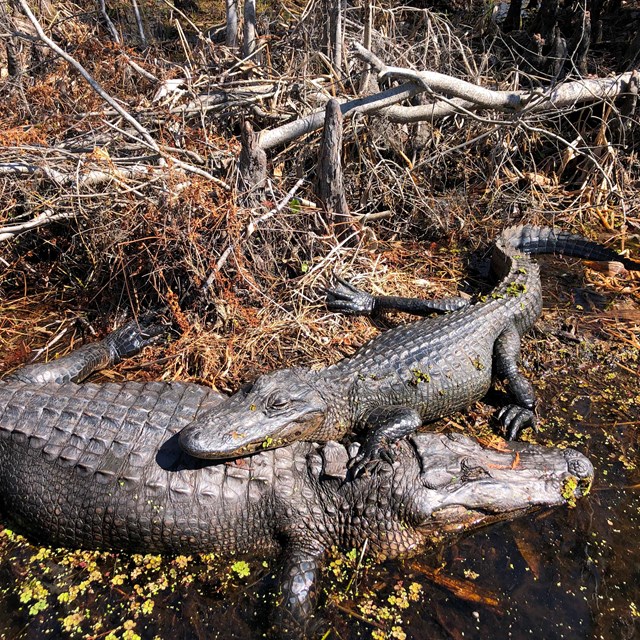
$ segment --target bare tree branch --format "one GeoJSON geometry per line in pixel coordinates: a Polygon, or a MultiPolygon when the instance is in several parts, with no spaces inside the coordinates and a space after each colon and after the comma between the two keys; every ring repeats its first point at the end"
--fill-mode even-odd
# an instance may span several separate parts
{"type": "Polygon", "coordinates": [[[59,186],[67,187],[72,186],[77,188],[102,184],[117,179],[136,179],[150,177],[156,168],[144,165],[136,165],[129,167],[113,167],[111,171],[99,170],[92,170],[83,174],[63,172],[48,166],[39,166],[20,162],[0,163],[0,176],[31,177],[38,177],[49,181],[59,186]]]}
{"type": "Polygon", "coordinates": [[[22,8],[25,14],[33,25],[40,39],[50,48],[78,71],[89,84],[96,93],[106,102],[138,132],[142,135],[144,139],[152,149],[159,152],[159,147],[148,131],[119,104],[116,100],[112,98],[86,70],[83,66],[61,48],[51,39],[45,34],[39,22],[34,15],[25,0],[17,0],[22,8]]]}
{"type": "Polygon", "coordinates": [[[147,47],[147,41],[145,33],[142,19],[137,0],[132,0],[132,4],[136,21],[137,26],[142,47],[145,48],[147,47]]]}
{"type": "MultiPolygon", "coordinates": [[[[522,113],[524,115],[549,111],[560,111],[584,102],[596,102],[613,98],[626,93],[628,84],[631,77],[631,71],[616,77],[585,79],[559,85],[547,91],[527,92],[532,95],[527,101],[528,105],[522,113]]],[[[447,101],[441,100],[428,105],[408,106],[393,106],[384,110],[384,115],[391,121],[401,123],[409,123],[427,120],[435,120],[445,116],[477,110],[481,107],[471,101],[455,98],[447,101]]]]}
{"type": "Polygon", "coordinates": [[[402,122],[414,122],[419,120],[440,117],[457,112],[457,107],[470,110],[483,108],[509,112],[517,112],[526,108],[527,113],[537,112],[568,107],[580,102],[592,102],[614,97],[625,92],[631,74],[627,73],[616,77],[606,78],[585,79],[558,85],[547,90],[519,91],[498,91],[484,88],[457,78],[434,72],[418,71],[387,66],[374,54],[358,43],[353,43],[352,50],[355,55],[372,66],[378,73],[379,79],[386,77],[398,77],[411,80],[423,85],[423,89],[434,95],[438,93],[455,97],[446,104],[440,104],[440,100],[431,105],[421,105],[413,107],[397,107],[385,113],[386,117],[392,117],[402,122]]]}
{"type": "Polygon", "coordinates": [[[337,71],[341,72],[343,65],[343,40],[344,4],[344,0],[329,0],[327,4],[329,23],[328,59],[330,59],[333,66],[337,71]]]}
{"type": "MultiPolygon", "coordinates": [[[[371,41],[373,22],[373,0],[366,0],[366,11],[367,15],[364,30],[364,46],[367,50],[371,48],[371,41]]],[[[365,91],[369,84],[371,73],[370,65],[366,65],[364,74],[362,76],[360,84],[360,92],[365,91]]]]}
{"type": "Polygon", "coordinates": [[[487,89],[475,84],[437,72],[425,71],[418,71],[396,67],[386,67],[378,73],[378,80],[382,81],[387,78],[401,78],[405,80],[412,80],[423,87],[423,91],[432,94],[440,93],[467,100],[479,108],[519,111],[525,106],[534,93],[528,92],[504,91],[487,89]]]}
{"type": "MultiPolygon", "coordinates": [[[[404,77],[412,81],[368,97],[345,101],[340,106],[343,116],[352,113],[370,114],[378,113],[393,122],[408,123],[437,119],[454,114],[473,116],[473,110],[488,109],[525,116],[529,114],[566,109],[582,102],[595,102],[613,98],[626,92],[632,72],[609,78],[583,79],[558,85],[547,90],[519,91],[501,91],[488,89],[448,75],[432,72],[425,72],[386,66],[379,58],[356,42],[353,46],[354,53],[378,72],[379,78],[390,77],[404,77]],[[413,106],[401,106],[397,103],[423,92],[429,92],[436,99],[432,104],[413,106]]],[[[287,143],[322,127],[324,122],[324,110],[319,110],[295,121],[261,132],[259,141],[264,150],[287,143]]]]}
{"type": "MultiPolygon", "coordinates": [[[[412,97],[423,90],[414,83],[407,83],[373,95],[344,102],[340,106],[343,116],[354,113],[373,113],[378,112],[385,107],[412,97]]],[[[290,123],[285,124],[279,127],[261,132],[259,141],[261,146],[266,150],[289,142],[301,136],[312,132],[322,127],[324,123],[325,111],[322,109],[290,123]]]]}
{"type": "Polygon", "coordinates": [[[238,0],[226,0],[226,42],[227,46],[232,48],[237,46],[238,30],[238,0]]]}
{"type": "Polygon", "coordinates": [[[98,8],[104,22],[114,42],[119,44],[121,41],[120,37],[113,23],[106,10],[105,0],[98,0],[98,8]]]}
{"type": "Polygon", "coordinates": [[[28,230],[43,226],[59,220],[67,219],[75,216],[72,212],[61,213],[55,214],[52,210],[48,209],[30,220],[19,224],[0,227],[0,243],[13,238],[17,235],[28,230]]]}
{"type": "Polygon", "coordinates": [[[255,0],[245,0],[244,11],[243,43],[242,50],[243,57],[246,58],[253,54],[257,47],[256,35],[257,31],[256,26],[257,17],[256,16],[256,5],[255,0]]]}
{"type": "Polygon", "coordinates": [[[133,60],[127,56],[127,63],[137,72],[148,80],[157,85],[160,82],[158,78],[143,68],[139,65],[133,60]]]}

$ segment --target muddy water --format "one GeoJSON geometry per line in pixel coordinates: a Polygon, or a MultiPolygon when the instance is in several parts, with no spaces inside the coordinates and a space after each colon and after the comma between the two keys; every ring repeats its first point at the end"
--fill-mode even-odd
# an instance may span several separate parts
{"type": "MultiPolygon", "coordinates": [[[[592,494],[573,509],[562,508],[538,512],[512,523],[501,523],[415,561],[357,568],[358,557],[336,559],[327,571],[323,630],[330,630],[332,638],[559,638],[629,638],[640,637],[640,473],[638,466],[640,410],[637,352],[628,347],[609,351],[606,340],[597,340],[597,347],[566,343],[540,335],[529,340],[525,358],[538,383],[544,428],[537,441],[577,447],[593,460],[597,475],[592,494]]],[[[235,562],[220,562],[213,558],[140,556],[63,551],[32,546],[7,528],[0,536],[0,638],[17,638],[172,638],[260,638],[266,630],[275,562],[240,558],[235,562]]],[[[0,523],[10,525],[5,515],[0,513],[0,523]]]]}

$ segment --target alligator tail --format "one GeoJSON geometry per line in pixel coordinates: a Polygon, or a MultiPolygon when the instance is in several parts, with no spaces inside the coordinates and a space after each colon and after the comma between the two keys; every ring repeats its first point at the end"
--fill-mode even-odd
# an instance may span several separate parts
{"type": "Polygon", "coordinates": [[[52,362],[33,364],[22,367],[3,379],[7,381],[16,381],[36,384],[78,382],[84,379],[94,372],[117,363],[124,358],[134,355],[153,342],[156,337],[166,332],[167,327],[156,322],[156,314],[150,313],[140,317],[139,321],[133,320],[111,333],[102,341],[87,344],[52,362]]]}
{"type": "Polygon", "coordinates": [[[640,262],[622,256],[613,250],[582,236],[563,231],[555,230],[550,227],[543,227],[528,225],[522,225],[505,229],[499,237],[497,242],[506,253],[511,254],[519,251],[526,254],[558,254],[596,261],[615,261],[621,263],[628,270],[640,270],[640,262]]]}

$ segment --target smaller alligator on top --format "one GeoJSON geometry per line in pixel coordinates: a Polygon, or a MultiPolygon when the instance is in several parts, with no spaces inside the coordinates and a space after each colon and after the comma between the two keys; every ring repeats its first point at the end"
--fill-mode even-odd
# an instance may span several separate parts
{"type": "Polygon", "coordinates": [[[339,440],[353,432],[366,432],[364,443],[352,469],[357,475],[369,460],[392,455],[391,444],[415,431],[420,425],[454,413],[482,398],[489,391],[493,376],[505,379],[515,402],[502,408],[498,415],[509,438],[514,439],[522,428],[535,426],[535,397],[532,385],[518,368],[522,336],[531,328],[543,308],[539,266],[529,258],[530,254],[559,254],[601,261],[620,261],[628,270],[640,270],[640,264],[584,237],[549,228],[526,225],[505,229],[495,241],[491,265],[492,275],[499,283],[489,295],[468,306],[459,299],[432,302],[405,298],[368,296],[342,281],[328,296],[329,306],[342,312],[368,314],[388,308],[418,314],[455,310],[439,317],[431,317],[389,330],[362,346],[354,355],[319,371],[298,367],[279,370],[261,376],[208,413],[202,414],[180,433],[180,445],[187,453],[199,458],[230,458],[269,448],[282,446],[296,440],[339,440]]]}

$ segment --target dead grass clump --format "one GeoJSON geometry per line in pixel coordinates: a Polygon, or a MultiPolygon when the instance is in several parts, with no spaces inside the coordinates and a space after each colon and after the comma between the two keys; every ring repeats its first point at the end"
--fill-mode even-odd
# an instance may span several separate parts
{"type": "MultiPolygon", "coordinates": [[[[341,318],[322,310],[321,292],[336,272],[375,293],[442,298],[468,288],[470,250],[486,246],[502,227],[522,221],[564,226],[623,245],[632,242],[640,223],[634,211],[638,173],[634,155],[637,121],[621,117],[616,105],[586,107],[524,120],[480,113],[415,124],[392,124],[380,116],[359,116],[344,122],[343,166],[348,204],[361,230],[355,248],[337,238],[322,212],[314,192],[317,133],[270,151],[265,191],[253,208],[240,206],[237,190],[240,122],[250,119],[258,131],[320,108],[331,95],[350,99],[365,91],[362,64],[349,57],[341,73],[331,67],[321,47],[325,18],[320,4],[266,3],[262,16],[269,29],[260,58],[243,62],[216,40],[204,10],[187,10],[187,19],[162,4],[153,15],[149,4],[141,2],[149,43],[143,52],[130,3],[112,3],[110,16],[118,25],[125,44],[109,42],[103,25],[82,4],[63,3],[57,14],[41,13],[47,31],[138,119],[173,161],[159,162],[160,154],[141,143],[139,134],[102,103],[76,72],[38,45],[39,56],[25,62],[25,77],[0,84],[0,97],[11,107],[0,115],[0,226],[15,225],[51,211],[63,218],[3,243],[1,294],[6,301],[53,299],[58,291],[88,318],[114,317],[116,309],[165,308],[182,337],[171,341],[163,375],[203,381],[229,390],[267,369],[296,364],[323,366],[349,353],[378,330],[363,319],[341,318]],[[287,206],[269,216],[297,182],[301,184],[287,206]],[[25,165],[24,173],[9,173],[10,163],[25,165]],[[186,171],[178,162],[189,163],[202,174],[186,171]]],[[[387,64],[438,71],[487,86],[504,89],[526,83],[504,55],[505,42],[489,37],[496,24],[477,13],[453,22],[433,12],[383,2],[376,5],[371,28],[372,48],[387,64]]],[[[360,5],[348,8],[344,39],[363,40],[367,13],[360,5]]],[[[5,311],[19,323],[21,316],[8,305],[5,311]]]]}

